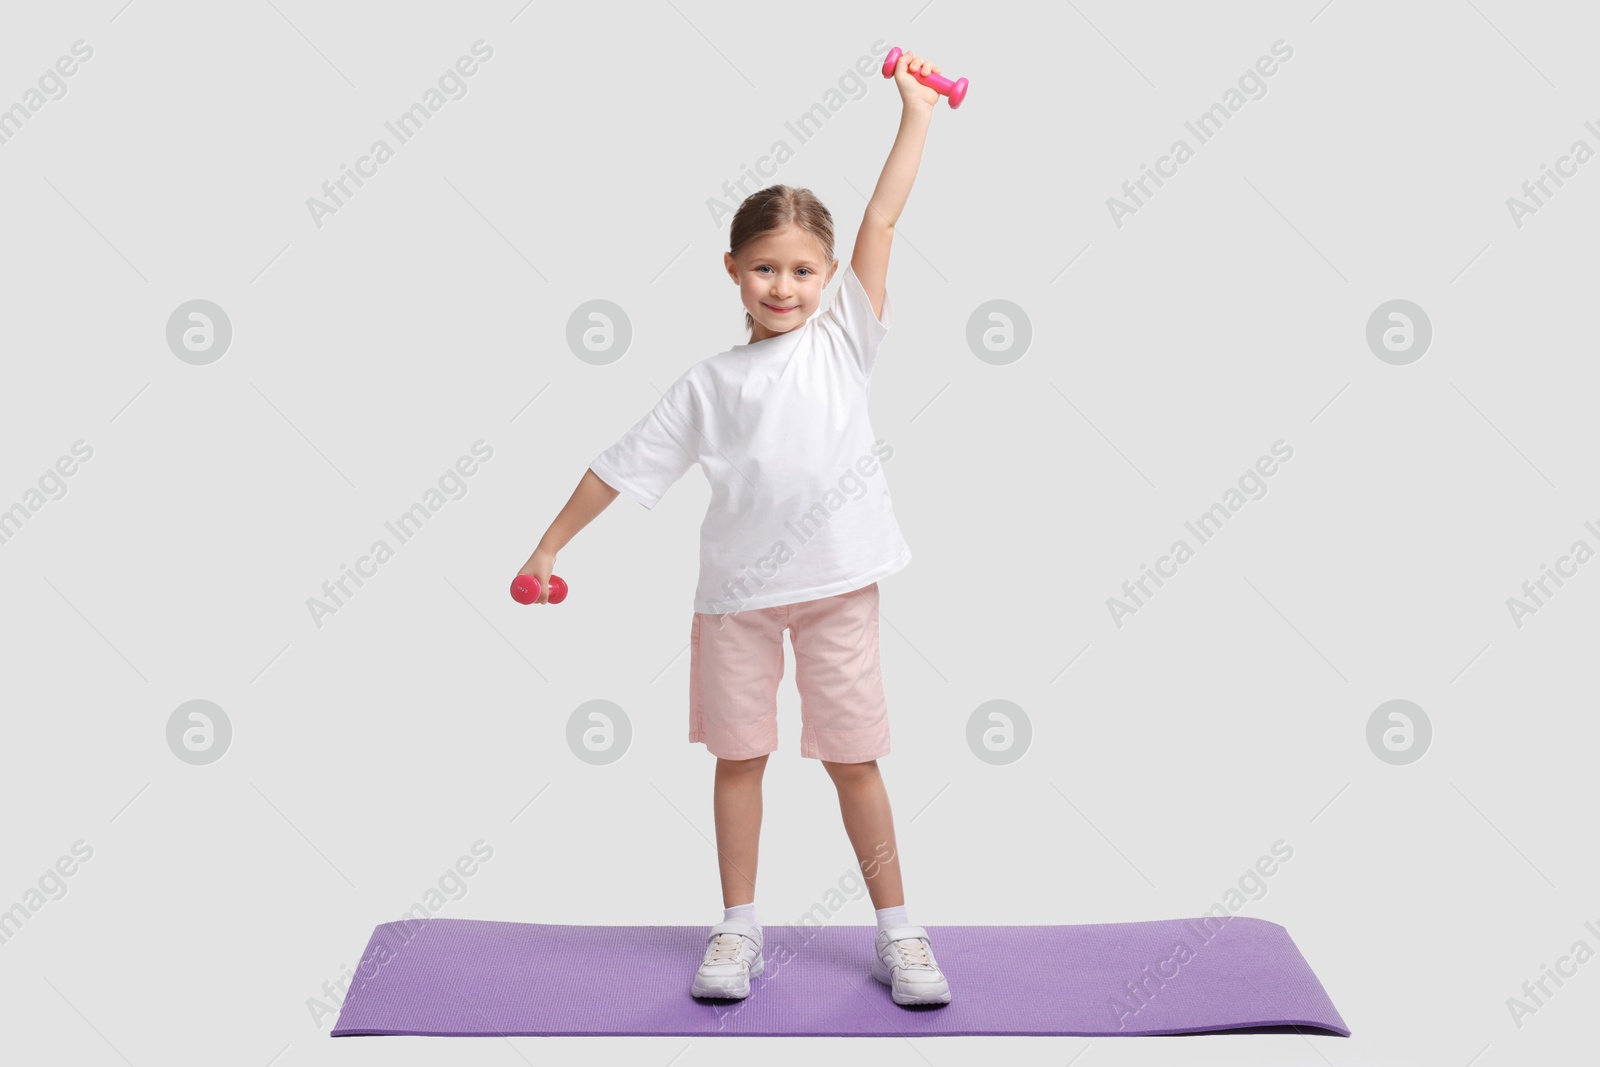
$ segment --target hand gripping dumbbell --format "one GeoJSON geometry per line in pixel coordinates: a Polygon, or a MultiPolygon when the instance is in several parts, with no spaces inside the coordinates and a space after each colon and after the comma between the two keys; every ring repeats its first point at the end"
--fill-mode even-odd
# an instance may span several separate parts
{"type": "MultiPolygon", "coordinates": [[[[534,575],[520,574],[511,583],[511,595],[517,602],[525,605],[535,603],[540,595],[540,582],[534,575]]],[[[566,598],[568,591],[567,582],[553,573],[550,577],[550,591],[547,603],[559,604],[566,598]]]]}
{"type": "MultiPolygon", "coordinates": [[[[958,108],[966,95],[968,87],[968,79],[961,78],[953,82],[941,75],[912,72],[912,76],[920,83],[946,96],[951,109],[958,108]]],[[[902,49],[893,46],[888,54],[882,69],[884,78],[893,78],[898,60],[902,54],[902,49]]]]}

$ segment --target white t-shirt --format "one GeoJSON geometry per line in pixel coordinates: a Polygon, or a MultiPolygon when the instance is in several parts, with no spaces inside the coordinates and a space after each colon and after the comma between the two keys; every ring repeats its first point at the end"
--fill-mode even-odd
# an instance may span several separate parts
{"type": "Polygon", "coordinates": [[[892,456],[892,447],[874,436],[868,420],[868,387],[878,348],[893,322],[887,294],[880,322],[854,269],[847,265],[830,305],[786,333],[742,344],[694,364],[668,388],[657,405],[590,465],[605,483],[649,509],[695,462],[700,464],[713,491],[701,530],[700,572],[695,597],[695,612],[722,613],[808,601],[857,589],[904,568],[912,557],[894,516],[882,462],[892,456]]]}

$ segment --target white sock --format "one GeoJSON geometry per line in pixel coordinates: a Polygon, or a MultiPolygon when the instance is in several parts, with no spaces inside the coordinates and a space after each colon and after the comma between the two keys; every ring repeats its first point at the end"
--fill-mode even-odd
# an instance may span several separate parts
{"type": "Polygon", "coordinates": [[[888,908],[876,909],[877,924],[879,930],[896,925],[909,925],[906,907],[902,905],[888,908]]]}
{"type": "Polygon", "coordinates": [[[739,919],[754,926],[761,927],[756,915],[755,904],[753,902],[725,908],[724,921],[739,919]]]}

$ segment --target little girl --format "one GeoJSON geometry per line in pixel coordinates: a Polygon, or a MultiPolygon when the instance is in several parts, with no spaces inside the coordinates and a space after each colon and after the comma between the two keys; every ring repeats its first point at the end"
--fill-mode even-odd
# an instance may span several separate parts
{"type": "Polygon", "coordinates": [[[689,742],[702,742],[717,759],[713,800],[725,916],[710,931],[692,995],[739,1000],[763,969],[763,934],[753,902],[762,806],[761,783],[768,755],[777,748],[776,690],[783,673],[783,630],[790,630],[802,709],[801,756],[819,759],[836,786],[845,829],[860,862],[879,919],[871,971],[899,1004],[947,1004],[952,995],[922,927],[911,925],[906,912],[890,805],[876,760],[891,750],[879,655],[878,580],[904,568],[912,558],[895,518],[881,463],[893,452],[873,435],[868,419],[868,387],[880,344],[893,322],[884,284],[894,229],[914,182],[937,94],[911,76],[940,70],[907,51],[894,68],[903,106],[899,131],[861,223],[849,265],[827,310],[818,312],[822,292],[837,271],[831,215],[810,191],[777,184],[748,196],[734,216],[724,267],[740,289],[750,340],[690,366],[645,416],[595,460],[520,572],[538,577],[544,604],[557,553],[620,493],[649,508],[697,461],[713,489],[701,534],[700,571],[691,630],[689,742]]]}

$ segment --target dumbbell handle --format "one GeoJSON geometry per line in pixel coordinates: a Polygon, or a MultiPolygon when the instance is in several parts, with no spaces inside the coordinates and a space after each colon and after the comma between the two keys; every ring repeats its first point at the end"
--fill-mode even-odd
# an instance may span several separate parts
{"type": "MultiPolygon", "coordinates": [[[[946,96],[950,107],[954,109],[959,107],[967,92],[968,82],[966,78],[961,78],[953,82],[939,74],[912,72],[912,76],[920,83],[946,96]]],[[[885,78],[893,77],[898,60],[903,53],[899,47],[892,47],[886,58],[882,71],[885,78]]]]}
{"type": "MultiPolygon", "coordinates": [[[[533,604],[540,596],[540,584],[536,576],[519,574],[513,581],[511,588],[511,596],[521,604],[533,604]]],[[[550,594],[546,602],[559,605],[566,597],[568,588],[564,580],[553,573],[550,577],[550,594]]]]}

